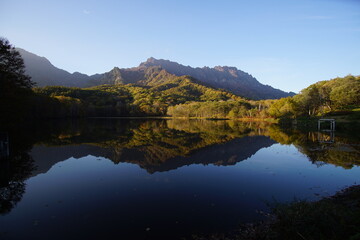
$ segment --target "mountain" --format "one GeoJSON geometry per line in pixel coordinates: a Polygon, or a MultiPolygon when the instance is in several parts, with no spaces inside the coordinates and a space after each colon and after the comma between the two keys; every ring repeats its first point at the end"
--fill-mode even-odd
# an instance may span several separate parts
{"type": "Polygon", "coordinates": [[[296,95],[293,93],[288,93],[272,87],[268,85],[263,85],[252,76],[244,71],[239,70],[235,67],[221,66],[217,66],[213,68],[206,67],[200,68],[193,68],[189,66],[185,66],[172,61],[152,58],[150,58],[145,62],[140,64],[141,67],[159,66],[170,73],[178,76],[185,75],[189,75],[204,83],[208,84],[213,87],[225,89],[244,97],[252,99],[274,99],[296,95]]]}
{"type": "Polygon", "coordinates": [[[17,48],[24,60],[26,72],[39,87],[50,86],[83,87],[89,87],[107,84],[113,85],[132,84],[154,87],[166,83],[175,76],[180,76],[187,75],[192,77],[195,82],[208,87],[225,89],[237,95],[252,99],[273,99],[295,95],[292,93],[288,93],[262,84],[249,74],[234,67],[221,66],[217,66],[213,68],[206,67],[200,68],[193,68],[189,66],[185,66],[178,63],[160,59],[150,58],[145,62],[141,63],[138,67],[128,68],[121,68],[115,67],[110,71],[105,73],[88,76],[88,75],[76,72],[72,74],[64,70],[55,67],[46,58],[38,56],[23,49],[17,48]]]}
{"type": "Polygon", "coordinates": [[[76,72],[72,74],[64,70],[58,68],[52,65],[50,61],[44,57],[39,56],[20,48],[15,48],[21,55],[24,61],[25,66],[27,75],[31,76],[32,80],[36,83],[38,87],[49,86],[65,86],[70,87],[85,86],[87,81],[89,80],[89,76],[76,72]]]}

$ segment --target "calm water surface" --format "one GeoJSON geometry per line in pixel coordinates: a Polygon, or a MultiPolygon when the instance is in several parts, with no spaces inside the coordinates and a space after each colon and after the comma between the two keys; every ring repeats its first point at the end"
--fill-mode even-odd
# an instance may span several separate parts
{"type": "Polygon", "coordinates": [[[0,219],[0,239],[179,239],[192,235],[231,231],[239,224],[263,219],[258,210],[268,210],[267,204],[275,201],[286,202],[296,198],[314,200],[330,195],[342,188],[360,182],[360,139],[336,131],[335,135],[315,132],[285,131],[274,125],[228,121],[184,120],[146,120],[93,119],[88,121],[59,123],[53,122],[2,130],[1,136],[0,219]]]}

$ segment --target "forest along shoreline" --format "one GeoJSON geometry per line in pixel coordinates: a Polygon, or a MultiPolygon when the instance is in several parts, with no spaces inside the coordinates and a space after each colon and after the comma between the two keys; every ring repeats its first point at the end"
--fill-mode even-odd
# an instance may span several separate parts
{"type": "Polygon", "coordinates": [[[249,119],[254,120],[261,119],[269,121],[298,120],[316,118],[326,116],[333,116],[339,119],[358,122],[360,118],[360,76],[349,75],[315,83],[304,89],[299,94],[278,99],[261,99],[261,95],[254,99],[245,98],[230,91],[214,87],[188,75],[178,76],[170,73],[161,67],[151,66],[143,66],[140,80],[133,82],[119,82],[83,88],[77,87],[54,86],[36,87],[36,83],[26,74],[24,62],[19,52],[5,39],[0,39],[0,44],[2,51],[2,57],[6,63],[0,66],[1,84],[0,109],[2,113],[0,118],[1,122],[26,122],[32,120],[55,118],[117,117],[146,117],[151,116],[222,119],[249,119]]]}

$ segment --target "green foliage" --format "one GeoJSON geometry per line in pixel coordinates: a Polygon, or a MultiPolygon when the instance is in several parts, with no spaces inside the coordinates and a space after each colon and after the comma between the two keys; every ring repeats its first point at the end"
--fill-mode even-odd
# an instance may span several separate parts
{"type": "Polygon", "coordinates": [[[290,97],[286,97],[288,98],[284,98],[277,100],[275,100],[270,106],[268,110],[268,114],[276,118],[285,117],[289,117],[296,116],[297,112],[297,105],[296,101],[292,98],[290,97]]]}
{"type": "Polygon", "coordinates": [[[333,88],[329,94],[329,98],[331,102],[335,109],[343,109],[350,108],[353,106],[359,106],[360,104],[360,76],[355,77],[350,75],[346,77],[334,79],[334,81],[328,83],[329,87],[333,88]]]}
{"type": "Polygon", "coordinates": [[[230,100],[228,101],[221,101],[199,102],[193,102],[189,103],[181,104],[168,108],[168,115],[176,117],[183,117],[216,118],[235,118],[245,116],[249,109],[249,104],[245,102],[242,102],[230,100]]]}
{"type": "Polygon", "coordinates": [[[304,89],[297,95],[293,97],[276,100],[273,103],[269,108],[268,112],[270,116],[278,118],[294,118],[300,116],[319,116],[335,112],[352,109],[360,106],[360,76],[356,77],[350,75],[343,78],[337,78],[327,81],[322,81],[314,84],[304,89]]]}
{"type": "Polygon", "coordinates": [[[151,73],[149,79],[150,83],[156,85],[152,87],[144,86],[137,86],[132,84],[122,85],[105,85],[89,88],[53,87],[34,88],[34,92],[40,95],[49,97],[65,104],[69,112],[63,116],[158,116],[162,116],[166,114],[168,107],[178,104],[182,104],[189,101],[204,101],[241,100],[243,99],[228,92],[207,87],[199,84],[193,79],[187,76],[177,77],[162,71],[159,73],[153,73],[153,79],[151,73]],[[165,82],[164,78],[167,78],[165,82]]]}
{"type": "Polygon", "coordinates": [[[325,81],[319,82],[303,90],[298,96],[294,97],[305,109],[301,110],[307,110],[309,115],[320,115],[332,111],[346,109],[350,109],[354,107],[360,105],[360,76],[355,77],[350,75],[343,78],[336,78],[329,81],[325,81]]]}
{"type": "MultiPolygon", "coordinates": [[[[285,118],[296,118],[302,116],[318,116],[335,112],[352,109],[360,106],[360,76],[355,77],[350,75],[343,78],[337,78],[327,81],[322,81],[312,85],[307,88],[302,90],[301,93],[293,97],[282,98],[277,100],[271,100],[253,101],[236,98],[230,96],[225,93],[217,91],[207,90],[200,98],[203,102],[179,104],[168,108],[168,115],[176,117],[195,117],[218,118],[285,118]]],[[[193,99],[188,98],[187,101],[197,101],[193,99]]],[[[197,94],[195,91],[192,91],[193,96],[197,94]]]]}

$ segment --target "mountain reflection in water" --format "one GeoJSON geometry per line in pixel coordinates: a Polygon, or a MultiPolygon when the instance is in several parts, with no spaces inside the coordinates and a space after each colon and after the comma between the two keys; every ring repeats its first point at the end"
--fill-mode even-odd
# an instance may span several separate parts
{"type": "MultiPolygon", "coordinates": [[[[193,179],[192,184],[200,189],[208,189],[210,182],[207,183],[193,176],[207,176],[208,180],[217,182],[218,202],[230,206],[215,207],[210,204],[217,211],[206,221],[199,216],[208,211],[202,203],[187,199],[177,207],[198,207],[200,215],[183,217],[183,225],[175,231],[170,225],[168,232],[154,233],[157,239],[168,237],[177,238],[181,232],[186,235],[196,231],[209,231],[209,225],[214,223],[216,215],[224,215],[224,221],[218,226],[220,230],[226,229],[240,221],[245,221],[256,218],[253,213],[241,208],[231,214],[235,205],[230,204],[234,200],[243,198],[244,204],[249,204],[255,208],[264,208],[264,203],[251,203],[255,198],[247,199],[231,185],[238,184],[239,188],[245,188],[256,196],[263,192],[264,196],[274,196],[281,199],[283,194],[276,196],[275,191],[283,192],[288,187],[285,182],[296,168],[286,171],[287,166],[265,165],[275,163],[299,153],[301,159],[306,158],[318,168],[324,165],[341,166],[339,176],[346,176],[345,170],[360,165],[360,148],[359,139],[339,133],[332,137],[332,142],[321,140],[330,138],[327,133],[305,132],[294,130],[284,130],[275,125],[265,123],[230,121],[192,120],[156,120],[90,119],[81,121],[47,122],[29,126],[9,128],[0,130],[9,143],[9,154],[1,154],[0,169],[0,213],[10,218],[12,211],[20,203],[27,189],[27,183],[34,181],[41,174],[58,171],[52,168],[73,159],[86,159],[90,157],[103,161],[110,161],[114,164],[129,163],[141,168],[148,173],[137,173],[144,177],[164,173],[166,178],[178,182],[186,178],[193,179]],[[250,185],[264,186],[265,176],[260,168],[268,169],[274,167],[273,171],[283,172],[285,178],[272,182],[274,189],[258,189],[250,185]],[[188,166],[235,166],[247,159],[253,159],[241,169],[235,168],[221,169],[217,168],[173,170],[188,166]],[[269,147],[265,158],[252,158],[261,150],[269,147]],[[239,182],[240,175],[239,170],[244,176],[243,182],[239,182]],[[196,227],[192,221],[204,222],[196,227]],[[233,200],[226,196],[234,192],[233,200]],[[279,148],[283,145],[288,145],[293,148],[279,148]],[[223,179],[214,180],[217,175],[223,179]],[[279,157],[277,151],[283,151],[279,157]],[[177,236],[172,236],[169,232],[173,232],[177,236]],[[241,218],[236,215],[245,215],[241,218]],[[187,176],[192,171],[196,171],[187,176]],[[246,186],[244,181],[248,181],[246,186]]],[[[165,205],[158,198],[164,194],[159,187],[146,182],[156,194],[141,192],[149,199],[158,203],[152,202],[154,208],[159,209],[165,205]]],[[[185,190],[181,185],[173,185],[174,194],[180,198],[188,191],[192,190],[190,186],[185,190]]],[[[312,186],[317,184],[302,182],[299,177],[294,183],[300,186],[307,184],[312,186]]],[[[11,235],[11,221],[0,218],[0,223],[7,223],[11,235]]],[[[205,191],[203,201],[211,195],[212,190],[205,191]]],[[[302,162],[298,171],[310,168],[302,162]]],[[[166,213],[159,213],[159,223],[164,224],[162,217],[166,213]]],[[[141,210],[140,198],[134,201],[141,210]]],[[[143,216],[140,210],[133,216],[143,216]]],[[[329,170],[331,175],[337,173],[333,170],[329,170]]],[[[6,231],[0,233],[6,238],[6,231]]],[[[59,179],[67,176],[59,175],[59,179]]],[[[354,179],[349,177],[348,183],[354,179]]],[[[175,211],[175,215],[181,214],[175,211]]]]}

